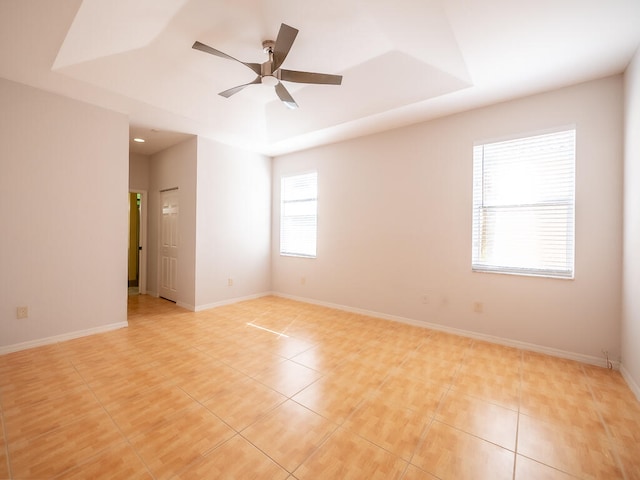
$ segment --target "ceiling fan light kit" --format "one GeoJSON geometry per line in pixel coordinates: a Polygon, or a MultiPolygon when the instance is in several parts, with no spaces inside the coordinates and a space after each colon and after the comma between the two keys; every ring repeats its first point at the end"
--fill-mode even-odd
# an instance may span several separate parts
{"type": "Polygon", "coordinates": [[[297,104],[282,82],[283,81],[298,83],[336,85],[340,85],[342,81],[342,76],[338,75],[290,70],[285,69],[281,67],[289,52],[298,33],[298,30],[283,23],[280,28],[276,41],[266,40],[262,42],[263,51],[270,57],[263,64],[243,62],[233,57],[198,41],[193,44],[192,48],[223,58],[241,63],[254,72],[258,76],[251,82],[234,87],[218,93],[223,97],[228,98],[242,90],[249,85],[262,84],[269,86],[273,86],[278,97],[286,106],[292,109],[298,108],[297,104]]]}

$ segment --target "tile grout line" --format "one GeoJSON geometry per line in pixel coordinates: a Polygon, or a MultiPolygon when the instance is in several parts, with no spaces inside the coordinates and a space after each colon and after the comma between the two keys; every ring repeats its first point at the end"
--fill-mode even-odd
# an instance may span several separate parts
{"type": "MultiPolygon", "coordinates": [[[[202,352],[217,361],[219,361],[236,371],[246,376],[247,378],[260,384],[271,390],[284,396],[284,400],[262,414],[250,424],[239,430],[234,427],[192,395],[180,386],[176,384],[173,380],[169,379],[174,386],[184,393],[195,402],[217,418],[234,432],[232,436],[216,445],[206,450],[190,463],[182,468],[180,471],[173,474],[172,478],[189,469],[196,465],[213,452],[227,443],[237,436],[241,437],[261,452],[277,465],[289,473],[283,466],[261,449],[246,438],[241,432],[245,430],[255,423],[265,418],[272,412],[280,406],[290,398],[247,374],[206,352],[202,352]]],[[[204,401],[208,401],[215,398],[216,394],[204,401]]],[[[171,418],[177,417],[181,411],[170,417],[171,418]]],[[[167,418],[164,423],[169,423],[169,418],[167,418]]],[[[186,409],[194,407],[191,406],[186,409]]]]}
{"type": "MultiPolygon", "coordinates": [[[[322,374],[310,384],[304,387],[299,391],[290,396],[285,395],[254,377],[240,370],[228,363],[211,355],[207,352],[203,352],[208,356],[221,362],[236,371],[243,374],[249,379],[258,383],[266,388],[283,396],[284,400],[263,413],[251,423],[240,429],[235,428],[181,387],[178,385],[174,385],[178,388],[193,400],[208,411],[235,432],[229,439],[228,439],[203,452],[198,458],[173,475],[174,477],[179,474],[186,471],[195,465],[207,456],[236,437],[239,436],[263,454],[290,475],[294,473],[288,470],[281,464],[244,435],[242,433],[256,423],[267,417],[274,411],[286,402],[290,400],[303,407],[309,409],[291,398],[309,386],[315,383],[322,378],[324,374],[314,369],[310,369],[322,374]]],[[[216,395],[213,395],[209,400],[213,399],[216,395]]],[[[327,435],[328,438],[333,432],[327,435]]],[[[295,468],[297,469],[302,463],[295,468]]],[[[285,360],[289,359],[281,357],[285,360]]]]}
{"type": "Polygon", "coordinates": [[[523,391],[524,359],[524,353],[521,349],[519,352],[519,368],[518,403],[517,415],[516,428],[516,434],[514,448],[514,455],[513,474],[512,476],[513,480],[516,480],[516,474],[518,454],[518,448],[519,432],[523,391]]]}
{"type": "MultiPolygon", "coordinates": [[[[268,410],[259,415],[253,422],[245,426],[241,429],[237,429],[230,424],[203,403],[181,388],[182,387],[176,386],[201,406],[217,418],[235,432],[236,435],[242,435],[242,432],[257,422],[262,420],[287,401],[290,399],[285,396],[285,399],[278,403],[268,410]]],[[[202,455],[205,456],[212,451],[216,449],[222,444],[226,443],[226,441],[205,451],[202,455]]],[[[206,402],[212,400],[216,395],[213,396],[204,401],[206,402]]],[[[281,393],[267,386],[271,390],[282,395],[281,393]]],[[[249,377],[247,377],[259,383],[261,383],[249,377]]]]}
{"type": "MultiPolygon", "coordinates": [[[[167,377],[171,384],[193,400],[197,404],[209,412],[235,433],[231,437],[204,451],[190,463],[186,465],[181,469],[173,474],[172,478],[189,469],[196,465],[213,452],[230,441],[235,437],[240,436],[247,441],[249,440],[240,433],[244,430],[258,421],[264,418],[289,399],[285,396],[285,400],[279,403],[269,410],[258,417],[254,422],[240,430],[236,429],[221,417],[209,408],[201,401],[197,399],[169,377],[167,377]]],[[[239,370],[233,366],[217,358],[205,351],[199,349],[194,345],[190,346],[202,352],[209,357],[226,365],[236,371],[246,376],[247,378],[257,382],[275,392],[280,393],[271,387],[267,386],[245,373],[239,370]]],[[[166,419],[162,424],[167,424],[172,419],[177,417],[183,411],[194,407],[189,406],[166,419]]],[[[276,464],[280,466],[286,471],[281,465],[252,443],[248,442],[263,453],[276,464]]],[[[216,395],[214,394],[204,402],[213,399],[216,395]]]]}
{"type": "MultiPolygon", "coordinates": [[[[9,479],[13,479],[10,456],[9,445],[9,440],[7,434],[5,417],[4,416],[4,409],[0,407],[0,421],[2,424],[2,433],[4,440],[5,446],[4,444],[6,458],[7,468],[9,479]]],[[[2,390],[0,387],[0,406],[2,403],[2,390]]]]}
{"type": "MultiPolygon", "coordinates": [[[[292,470],[288,470],[285,466],[280,463],[248,438],[238,431],[238,435],[240,436],[246,441],[261,452],[284,470],[290,475],[294,475],[294,472],[320,449],[328,440],[341,426],[335,423],[335,428],[333,429],[323,437],[318,445],[297,465],[292,470]]],[[[317,412],[314,412],[303,405],[299,404],[291,399],[287,399],[295,402],[295,403],[320,416],[317,412]]],[[[244,431],[249,427],[245,427],[242,431],[244,431]]]]}
{"type": "MultiPolygon", "coordinates": [[[[516,458],[518,455],[541,465],[554,470],[572,478],[579,478],[575,473],[566,471],[559,467],[546,463],[539,459],[531,456],[516,452],[516,458]]],[[[522,416],[541,421],[543,423],[555,426],[555,422],[532,415],[526,414],[520,412],[520,406],[519,404],[518,425],[518,433],[519,431],[520,417],[522,416]]],[[[581,363],[580,368],[582,373],[585,377],[585,382],[589,389],[592,399],[595,399],[591,388],[590,381],[584,369],[586,367],[581,363]]],[[[601,422],[605,428],[605,432],[607,432],[607,438],[609,435],[606,425],[602,419],[599,410],[598,415],[601,422]]],[[[521,378],[524,378],[524,355],[526,351],[522,349],[523,360],[521,378]]],[[[573,427],[560,427],[564,429],[573,430],[573,427]]],[[[615,461],[619,462],[614,448],[615,461]]],[[[520,401],[522,398],[523,388],[520,395],[520,401]]],[[[608,444],[612,443],[608,438],[608,444]]],[[[524,381],[521,382],[524,386],[524,381]]],[[[624,471],[622,470],[624,476],[624,471]]]]}
{"type": "MultiPolygon", "coordinates": [[[[5,410],[3,407],[0,411],[0,419],[2,422],[2,428],[5,441],[5,446],[7,458],[7,462],[10,478],[13,478],[12,466],[10,459],[9,439],[7,433],[5,415],[5,410]]],[[[85,414],[63,425],[60,425],[47,432],[40,433],[32,437],[14,442],[18,444],[34,440],[41,438],[66,426],[72,424],[78,420],[84,418],[90,414],[85,414]]],[[[82,381],[88,387],[84,379],[77,370],[72,362],[64,352],[60,351],[59,353],[63,356],[65,361],[68,362],[70,368],[71,368],[78,374],[82,381]]],[[[54,350],[60,350],[60,344],[59,342],[52,345],[54,350]]],[[[54,398],[65,397],[63,393],[54,398]]],[[[55,476],[60,475],[65,472],[61,472],[55,476]]],[[[1,388],[0,390],[0,402],[1,400],[1,388]]],[[[99,453],[107,449],[106,448],[98,452],[99,453]]],[[[88,458],[92,458],[95,456],[93,455],[88,458]]]]}
{"type": "MultiPolygon", "coordinates": [[[[452,384],[449,384],[445,392],[441,395],[438,404],[431,417],[425,424],[423,427],[417,442],[412,451],[402,474],[401,478],[405,477],[409,468],[412,464],[413,456],[414,458],[416,452],[422,445],[426,439],[426,436],[432,425],[444,399],[447,395],[451,388],[452,384]]],[[[430,332],[428,336],[414,349],[414,352],[418,350],[422,344],[427,344],[434,332],[430,332]]],[[[407,360],[406,357],[400,366],[400,369],[407,360]]],[[[426,472],[430,474],[432,472],[426,472]]],[[[433,474],[434,478],[435,474],[433,474]]]]}
{"type": "MultiPolygon", "coordinates": [[[[408,469],[411,464],[411,460],[420,441],[424,432],[431,424],[435,416],[435,412],[429,422],[425,422],[425,426],[423,426],[419,439],[410,455],[405,459],[390,451],[386,448],[363,436],[356,432],[351,432],[371,444],[406,462],[400,478],[404,478],[408,469]]],[[[395,371],[402,370],[402,366],[408,359],[411,354],[417,351],[427,338],[431,337],[431,333],[426,337],[413,348],[413,350],[406,354],[405,357],[400,364],[393,368],[395,371]]],[[[378,391],[387,382],[392,374],[392,372],[389,372],[375,390],[378,391]]],[[[363,399],[344,420],[343,424],[349,419],[365,401],[365,399],[363,399]]],[[[373,394],[369,393],[367,398],[371,398],[373,394]]],[[[446,392],[442,397],[446,396],[446,392]]]]}
{"type": "MultiPolygon", "coordinates": [[[[293,471],[289,472],[291,475],[310,458],[317,453],[320,449],[337,431],[341,429],[348,420],[366,400],[372,397],[373,393],[368,392],[353,408],[349,414],[344,419],[341,423],[335,423],[336,426],[331,433],[327,434],[311,453],[305,457],[293,471]]],[[[346,429],[360,438],[400,459],[407,462],[400,478],[402,478],[405,474],[410,462],[398,456],[394,453],[353,431],[346,429]]],[[[292,395],[289,399],[301,406],[333,423],[334,422],[327,418],[323,415],[297,402],[292,395]]],[[[389,378],[392,374],[391,370],[385,376],[379,385],[376,387],[375,391],[379,391],[379,390],[389,378]]],[[[419,346],[418,344],[413,350],[417,350],[419,346]]],[[[357,351],[363,351],[364,347],[357,351]]],[[[403,360],[402,364],[407,360],[403,360]]]]}
{"type": "Polygon", "coordinates": [[[580,365],[581,369],[584,376],[593,402],[600,421],[604,427],[607,437],[607,442],[610,449],[611,447],[617,465],[621,470],[624,480],[628,479],[624,465],[620,458],[617,443],[613,441],[613,437],[611,433],[608,425],[605,420],[594,394],[592,386],[592,380],[586,372],[584,365],[580,365]]]}
{"type": "MultiPolygon", "coordinates": [[[[71,358],[70,362],[78,374],[82,379],[84,383],[113,424],[122,435],[126,443],[131,449],[144,466],[151,477],[155,480],[156,477],[151,469],[140,455],[135,447],[131,443],[129,438],[122,430],[108,410],[84,377],[71,358]]],[[[110,446],[100,451],[88,458],[80,464],[85,464],[92,459],[111,448],[114,446],[110,446]]],[[[68,470],[59,474],[61,475],[69,471],[68,470]]]]}
{"type": "Polygon", "coordinates": [[[179,470],[173,473],[169,478],[175,478],[184,472],[188,470],[205,460],[206,457],[229,442],[235,437],[240,436],[239,432],[234,430],[234,435],[216,445],[216,446],[209,449],[201,454],[197,457],[191,462],[185,465],[179,470]]]}
{"type": "MultiPolygon", "coordinates": [[[[436,420],[437,410],[434,416],[434,420],[450,427],[460,432],[496,446],[500,448],[514,453],[514,471],[515,469],[515,456],[517,453],[517,438],[519,418],[521,388],[518,388],[518,406],[517,410],[503,405],[495,401],[486,399],[469,393],[459,393],[459,395],[466,396],[497,407],[516,413],[516,438],[515,445],[513,450],[502,445],[494,442],[483,437],[478,434],[474,434],[454,425],[441,420],[436,420]]],[[[452,383],[447,391],[443,396],[443,400],[448,395],[450,390],[451,390],[455,387],[452,383]]],[[[519,367],[519,376],[521,379],[522,372],[519,367]]],[[[464,359],[463,357],[459,368],[461,369],[464,359]]],[[[522,351],[519,350],[519,355],[522,356],[522,351]]]]}
{"type": "MultiPolygon", "coordinates": [[[[430,420],[424,426],[419,439],[411,454],[403,475],[406,474],[406,470],[408,470],[409,465],[413,465],[412,462],[413,458],[418,450],[422,447],[433,424],[436,420],[438,413],[443,406],[444,401],[453,387],[456,378],[461,368],[469,350],[474,342],[470,342],[467,346],[452,377],[450,382],[446,388],[446,390],[441,396],[437,406],[430,420]]],[[[433,472],[426,472],[431,475],[436,476],[433,472]]],[[[429,336],[429,340],[432,336],[432,332],[429,336]]],[[[422,469],[416,466],[418,468],[422,469]]]]}
{"type": "MultiPolygon", "coordinates": [[[[305,462],[317,452],[340,427],[340,424],[334,422],[319,413],[300,403],[292,398],[307,388],[313,385],[326,376],[326,373],[296,362],[293,358],[298,355],[317,346],[314,341],[309,348],[290,357],[285,357],[285,359],[291,361],[296,364],[303,366],[316,372],[321,375],[308,385],[290,395],[285,395],[285,399],[280,403],[264,414],[258,419],[251,424],[238,431],[238,435],[266,456],[277,465],[278,465],[291,476],[294,476],[294,472],[305,462]],[[305,409],[332,423],[335,427],[321,439],[320,443],[294,468],[290,470],[273,458],[266,452],[241,433],[247,430],[250,426],[265,418],[275,410],[287,401],[291,401],[305,409]]],[[[270,386],[265,384],[254,377],[249,377],[257,382],[277,393],[283,394],[270,386]]],[[[300,317],[299,313],[290,323],[287,327],[288,328],[300,317]]]]}
{"type": "MultiPolygon", "coordinates": [[[[320,377],[311,384],[297,392],[288,399],[290,400],[336,425],[336,427],[328,434],[322,440],[304,460],[289,473],[295,476],[294,472],[298,470],[305,462],[319,451],[337,431],[341,429],[345,423],[364,402],[370,396],[369,392],[362,398],[358,402],[344,419],[340,422],[335,422],[321,414],[298,402],[293,397],[326,376],[327,375],[323,373],[321,377],[320,377]]],[[[356,354],[362,351],[364,347],[357,350],[356,354]]],[[[339,366],[337,364],[334,369],[339,366]]],[[[345,362],[340,362],[341,364],[345,362]]]]}

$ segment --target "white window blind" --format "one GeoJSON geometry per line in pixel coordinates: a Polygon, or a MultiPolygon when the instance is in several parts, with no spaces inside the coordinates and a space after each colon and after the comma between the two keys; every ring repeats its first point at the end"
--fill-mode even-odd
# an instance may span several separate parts
{"type": "Polygon", "coordinates": [[[281,207],[280,240],[280,254],[285,255],[311,257],[316,257],[317,201],[317,172],[285,177],[281,178],[281,207]]]}
{"type": "Polygon", "coordinates": [[[573,278],[574,272],[575,148],[575,129],[500,142],[476,145],[473,154],[473,209],[472,270],[479,271],[573,278]]]}

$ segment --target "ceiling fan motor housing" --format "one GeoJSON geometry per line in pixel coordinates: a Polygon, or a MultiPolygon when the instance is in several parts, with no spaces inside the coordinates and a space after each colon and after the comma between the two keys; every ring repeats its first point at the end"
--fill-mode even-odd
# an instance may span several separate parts
{"type": "Polygon", "coordinates": [[[263,51],[268,54],[272,54],[275,47],[275,41],[271,40],[266,40],[262,42],[263,51]]]}

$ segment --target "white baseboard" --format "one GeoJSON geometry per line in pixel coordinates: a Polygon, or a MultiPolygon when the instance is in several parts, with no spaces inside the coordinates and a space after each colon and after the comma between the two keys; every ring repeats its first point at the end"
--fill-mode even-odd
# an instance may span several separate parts
{"type": "Polygon", "coordinates": [[[263,293],[254,294],[246,296],[233,298],[220,301],[202,305],[195,306],[192,310],[198,312],[196,311],[200,311],[218,307],[254,299],[261,298],[266,296],[275,295],[273,292],[261,292],[263,293]]]}
{"type": "MultiPolygon", "coordinates": [[[[529,343],[446,326],[434,323],[417,320],[323,301],[276,292],[264,292],[246,296],[229,299],[203,305],[194,306],[178,303],[178,305],[195,312],[272,295],[302,302],[402,323],[423,328],[435,330],[525,350],[536,352],[598,366],[606,367],[606,361],[601,358],[529,343]]],[[[7,346],[0,346],[0,355],[81,337],[109,331],[129,326],[127,322],[120,322],[90,329],[83,330],[7,346]]],[[[623,366],[618,362],[612,362],[615,369],[619,369],[625,380],[638,399],[640,400],[640,388],[623,366]]]]}
{"type": "MultiPolygon", "coordinates": [[[[606,367],[606,360],[599,357],[591,356],[525,342],[480,333],[446,326],[439,324],[422,321],[373,311],[320,301],[303,297],[299,297],[278,292],[272,292],[273,295],[298,301],[313,304],[364,315],[389,320],[420,327],[444,332],[493,343],[535,352],[566,359],[577,361],[587,364],[606,367]]],[[[612,362],[614,370],[620,368],[619,362],[612,362]]]]}
{"type": "Polygon", "coordinates": [[[102,333],[122,328],[128,327],[128,323],[126,321],[105,325],[84,330],[76,331],[50,337],[4,346],[0,346],[0,355],[19,351],[31,348],[52,344],[64,341],[82,337],[99,333],[102,333]]]}
{"type": "Polygon", "coordinates": [[[630,389],[634,394],[640,402],[640,385],[637,384],[623,365],[621,365],[620,371],[623,377],[627,383],[630,389]]]}
{"type": "MultiPolygon", "coordinates": [[[[71,332],[63,334],[5,346],[0,346],[0,355],[65,341],[90,335],[107,332],[121,328],[128,327],[128,322],[125,321],[84,330],[71,332]]],[[[209,304],[196,306],[177,302],[176,305],[191,311],[199,311],[208,309],[263,297],[273,295],[273,291],[261,293],[229,299],[209,304]]],[[[159,298],[156,292],[147,292],[147,294],[159,298]]]]}
{"type": "Polygon", "coordinates": [[[226,305],[232,304],[248,300],[251,300],[274,294],[271,292],[261,292],[263,293],[254,294],[241,297],[236,297],[215,302],[201,305],[195,305],[177,301],[176,304],[178,306],[194,312],[197,312],[226,305]]]}

